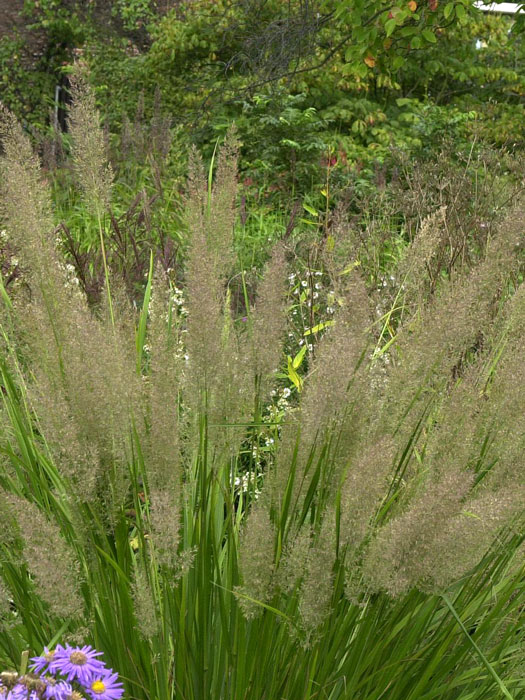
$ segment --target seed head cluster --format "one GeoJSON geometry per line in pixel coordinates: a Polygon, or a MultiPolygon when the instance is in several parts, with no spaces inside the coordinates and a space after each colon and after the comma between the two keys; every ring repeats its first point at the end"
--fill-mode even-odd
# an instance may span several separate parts
{"type": "Polygon", "coordinates": [[[33,581],[36,592],[49,607],[52,614],[61,618],[80,619],[83,613],[83,602],[79,591],[80,575],[78,564],[71,549],[64,539],[58,526],[45,517],[36,505],[23,499],[8,495],[6,497],[17,524],[22,545],[22,556],[33,581]]]}
{"type": "Polygon", "coordinates": [[[69,129],[72,139],[72,156],[78,181],[82,189],[87,203],[94,213],[101,213],[106,210],[110,202],[113,177],[112,170],[107,161],[103,130],[100,121],[100,116],[96,107],[94,94],[88,82],[88,77],[83,68],[77,65],[77,71],[71,78],[71,89],[73,100],[69,115],[69,129]]]}

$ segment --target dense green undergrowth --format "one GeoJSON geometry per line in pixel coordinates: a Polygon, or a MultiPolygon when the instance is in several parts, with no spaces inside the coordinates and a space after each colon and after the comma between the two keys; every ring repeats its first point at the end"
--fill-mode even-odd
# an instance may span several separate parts
{"type": "Polygon", "coordinates": [[[376,171],[390,167],[392,148],[411,157],[434,157],[440,152],[442,135],[447,133],[455,151],[467,153],[473,138],[487,147],[523,149],[523,46],[518,19],[481,13],[466,3],[425,3],[395,7],[396,29],[384,26],[387,10],[379,15],[375,24],[351,25],[357,18],[344,15],[352,3],[280,3],[207,2],[177,3],[172,9],[162,3],[78,3],[73,0],[43,0],[25,3],[24,32],[0,39],[0,83],[3,103],[23,120],[47,156],[56,157],[48,148],[56,115],[55,83],[65,88],[75,59],[88,63],[100,110],[112,135],[126,130],[135,115],[153,117],[159,91],[174,133],[177,156],[171,161],[180,178],[186,170],[180,157],[191,141],[210,159],[218,136],[222,138],[231,123],[236,122],[241,143],[243,174],[260,193],[281,194],[280,206],[292,197],[317,196],[324,177],[325,163],[336,162],[334,177],[344,186],[356,181],[368,189],[374,189],[376,171]],[[299,40],[302,27],[308,42],[304,47],[299,40]],[[279,26],[285,34],[278,52],[279,26]]]}

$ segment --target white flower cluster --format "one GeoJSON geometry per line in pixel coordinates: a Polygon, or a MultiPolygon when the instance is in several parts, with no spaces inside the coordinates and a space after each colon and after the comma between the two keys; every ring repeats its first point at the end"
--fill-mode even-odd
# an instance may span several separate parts
{"type": "Polygon", "coordinates": [[[319,299],[319,292],[322,288],[321,281],[313,282],[313,278],[321,277],[323,273],[320,271],[312,271],[308,270],[306,273],[306,279],[302,279],[296,282],[297,274],[292,272],[288,277],[290,286],[293,287],[293,294],[301,296],[306,302],[308,306],[312,306],[315,300],[319,299]]]}
{"type": "Polygon", "coordinates": [[[173,290],[170,298],[170,302],[176,307],[180,316],[185,317],[188,315],[188,311],[185,305],[185,302],[183,290],[174,285],[173,290]]]}
{"type": "Polygon", "coordinates": [[[285,413],[289,410],[290,404],[288,400],[292,393],[291,389],[289,387],[285,387],[278,390],[272,390],[271,395],[274,402],[267,407],[267,413],[263,416],[263,420],[266,420],[271,423],[280,422],[285,413]]]}
{"type": "MultiPolygon", "coordinates": [[[[190,358],[185,346],[184,342],[183,337],[179,337],[177,342],[177,346],[175,352],[175,358],[179,360],[183,360],[187,364],[190,358]]],[[[181,335],[187,333],[186,328],[180,331],[181,335]]]]}
{"type": "Polygon", "coordinates": [[[64,275],[65,280],[64,283],[64,287],[70,290],[74,290],[80,293],[80,281],[76,274],[76,269],[74,265],[70,263],[66,263],[58,262],[58,265],[64,275]]]}
{"type": "Polygon", "coordinates": [[[234,487],[235,491],[244,493],[251,492],[255,500],[257,500],[261,492],[259,484],[261,473],[260,469],[258,469],[254,472],[243,472],[235,476],[232,475],[232,486],[234,487]]]}

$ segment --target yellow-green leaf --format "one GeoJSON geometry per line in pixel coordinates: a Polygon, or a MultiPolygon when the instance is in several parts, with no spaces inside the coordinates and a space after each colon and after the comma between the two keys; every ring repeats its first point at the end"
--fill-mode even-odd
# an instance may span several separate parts
{"type": "Polygon", "coordinates": [[[333,325],[335,321],[328,320],[330,321],[322,322],[320,323],[310,329],[307,329],[304,334],[304,336],[317,333],[318,332],[333,325]]]}
{"type": "Polygon", "coordinates": [[[306,345],[303,345],[293,360],[292,364],[294,369],[298,369],[301,365],[305,355],[306,351],[306,345]]]}
{"type": "Polygon", "coordinates": [[[296,371],[293,366],[293,362],[292,358],[288,355],[288,377],[296,387],[299,392],[302,390],[302,383],[303,383],[301,378],[296,371]]]}
{"type": "Polygon", "coordinates": [[[315,217],[317,217],[318,216],[318,212],[312,207],[304,202],[303,203],[303,208],[310,214],[315,217]]]}

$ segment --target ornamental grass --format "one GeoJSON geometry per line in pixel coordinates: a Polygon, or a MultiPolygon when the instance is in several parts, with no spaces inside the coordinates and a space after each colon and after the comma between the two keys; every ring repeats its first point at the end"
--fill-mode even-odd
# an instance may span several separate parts
{"type": "MultiPolygon", "coordinates": [[[[522,282],[525,217],[521,206],[512,207],[472,263],[428,286],[426,268],[446,237],[446,210],[439,210],[426,219],[399,262],[395,302],[378,319],[375,300],[358,260],[348,259],[342,223],[320,246],[318,272],[332,290],[331,322],[307,332],[317,341],[303,350],[303,365],[283,355],[289,320],[288,274],[289,252],[285,239],[274,247],[254,296],[239,315],[231,299],[238,143],[231,132],[217,158],[213,179],[196,152],[191,155],[185,207],[188,242],[181,291],[153,255],[140,311],[136,309],[104,258],[105,293],[93,304],[57,247],[50,193],[26,134],[8,112],[2,113],[2,220],[23,272],[15,294],[1,290],[0,577],[0,668],[16,668],[23,650],[38,654],[59,644],[93,645],[120,674],[127,698],[138,700],[339,700],[518,700],[525,692],[524,446],[525,438],[525,289],[522,282]],[[274,412],[275,390],[291,377],[293,394],[284,411],[274,412]]],[[[87,205],[96,210],[104,257],[105,215],[113,186],[93,101],[86,84],[78,82],[72,120],[74,164],[87,205]]]]}

